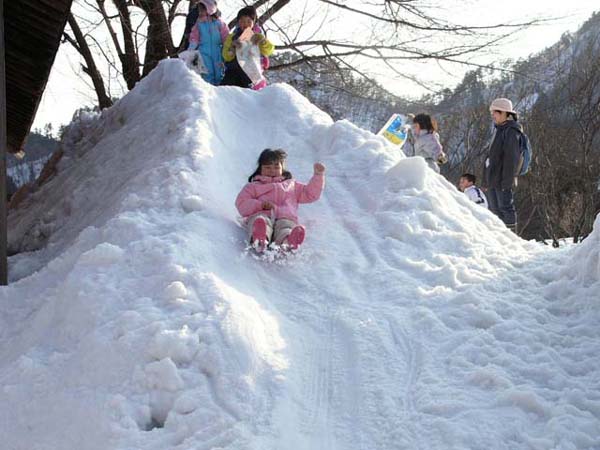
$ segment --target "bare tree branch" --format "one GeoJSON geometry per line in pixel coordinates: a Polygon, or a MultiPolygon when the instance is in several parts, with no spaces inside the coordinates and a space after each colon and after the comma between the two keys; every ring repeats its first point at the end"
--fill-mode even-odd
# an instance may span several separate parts
{"type": "MultiPolygon", "coordinates": [[[[481,26],[466,26],[456,25],[436,26],[432,24],[422,25],[404,20],[396,16],[388,18],[363,10],[350,7],[337,1],[327,0],[319,0],[320,2],[331,5],[338,8],[371,18],[378,21],[385,22],[398,26],[402,26],[423,31],[436,31],[453,33],[462,32],[468,32],[506,28],[520,28],[534,25],[542,22],[545,20],[533,20],[528,22],[513,24],[505,23],[481,26]]],[[[390,2],[388,0],[384,3],[390,2]]]]}
{"type": "Polygon", "coordinates": [[[128,89],[132,89],[140,78],[139,67],[140,66],[137,48],[134,41],[131,20],[126,0],[112,0],[119,13],[125,49],[125,52],[119,52],[118,54],[121,61],[123,75],[127,84],[128,89]]]}
{"type": "MultiPolygon", "coordinates": [[[[106,94],[103,80],[101,75],[97,68],[93,57],[89,47],[73,15],[69,13],[68,22],[70,27],[75,37],[76,45],[74,46],[84,59],[86,66],[82,65],[84,72],[89,75],[93,83],[98,99],[98,104],[101,109],[112,106],[112,101],[106,94]]],[[[72,45],[74,40],[65,33],[64,35],[72,45]]]]}

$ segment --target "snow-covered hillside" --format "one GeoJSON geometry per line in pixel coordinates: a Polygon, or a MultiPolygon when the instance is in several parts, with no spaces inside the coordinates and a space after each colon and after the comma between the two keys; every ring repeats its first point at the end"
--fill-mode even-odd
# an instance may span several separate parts
{"type": "Polygon", "coordinates": [[[36,179],[38,177],[49,157],[48,157],[16,165],[7,168],[7,176],[10,177],[17,188],[36,179]]]}
{"type": "MultiPolygon", "coordinates": [[[[268,72],[269,81],[275,83],[286,83],[290,85],[322,110],[326,112],[334,119],[346,119],[362,128],[376,133],[381,129],[393,113],[406,112],[407,108],[405,102],[400,103],[398,98],[393,97],[382,88],[372,85],[368,82],[357,80],[351,70],[342,68],[329,62],[314,62],[309,64],[302,64],[296,67],[268,72]]],[[[288,62],[285,55],[279,55],[276,62],[284,64],[288,62]]]]}
{"type": "Polygon", "coordinates": [[[11,286],[0,289],[0,433],[3,449],[268,449],[323,450],[428,449],[598,449],[600,445],[600,270],[599,253],[600,225],[582,245],[556,252],[513,236],[492,214],[472,203],[417,158],[406,158],[384,140],[345,121],[335,122],[287,85],[273,85],[260,92],[207,85],[177,60],[164,61],[129,94],[97,118],[85,117],[67,133],[58,175],[9,217],[10,248],[31,250],[10,258],[11,286]],[[299,209],[308,237],[300,252],[281,260],[257,259],[245,251],[245,235],[232,202],[254,168],[260,150],[280,146],[289,152],[289,168],[300,181],[309,179],[315,160],[328,165],[326,189],[321,201],[299,209]]]}
{"type": "Polygon", "coordinates": [[[9,181],[9,195],[11,195],[15,190],[28,183],[35,181],[40,174],[44,166],[58,147],[58,141],[53,138],[49,135],[43,135],[36,131],[32,131],[27,138],[24,147],[25,154],[21,159],[11,154],[7,155],[7,174],[9,181]]]}

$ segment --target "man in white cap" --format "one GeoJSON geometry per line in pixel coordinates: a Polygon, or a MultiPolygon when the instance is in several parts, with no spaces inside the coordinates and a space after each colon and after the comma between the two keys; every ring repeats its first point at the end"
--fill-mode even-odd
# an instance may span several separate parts
{"type": "Polygon", "coordinates": [[[522,131],[517,115],[510,100],[505,98],[498,98],[493,101],[490,108],[495,127],[495,132],[485,164],[484,177],[484,184],[487,188],[487,197],[489,204],[489,209],[501,219],[509,229],[516,233],[517,217],[514,201],[513,186],[514,188],[520,157],[520,135],[522,131]]]}

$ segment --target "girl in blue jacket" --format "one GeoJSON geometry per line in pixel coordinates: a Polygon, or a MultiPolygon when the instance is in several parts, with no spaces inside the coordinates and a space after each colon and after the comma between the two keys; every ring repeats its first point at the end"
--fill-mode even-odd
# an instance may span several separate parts
{"type": "Polygon", "coordinates": [[[215,0],[200,0],[198,4],[198,19],[191,31],[189,39],[190,42],[188,50],[197,50],[199,54],[206,71],[202,76],[205,81],[214,85],[219,85],[223,77],[224,71],[224,65],[222,55],[222,50],[223,44],[229,33],[227,26],[219,17],[215,0]]]}

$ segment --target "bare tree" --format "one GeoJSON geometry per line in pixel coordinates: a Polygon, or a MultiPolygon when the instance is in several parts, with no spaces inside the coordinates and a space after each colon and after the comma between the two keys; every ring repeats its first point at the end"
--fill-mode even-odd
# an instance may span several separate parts
{"type": "Polygon", "coordinates": [[[381,63],[399,77],[419,83],[415,76],[406,70],[406,61],[441,61],[478,66],[472,59],[472,55],[489,50],[514,32],[534,25],[543,21],[527,21],[520,23],[499,23],[476,26],[468,26],[450,23],[438,17],[439,13],[430,3],[417,0],[385,0],[369,2],[346,2],[335,0],[314,0],[317,11],[313,16],[303,12],[294,28],[288,23],[272,23],[283,43],[277,49],[293,51],[297,57],[283,66],[274,66],[274,70],[308,61],[328,59],[336,61],[342,67],[347,67],[363,79],[373,80],[365,66],[381,63]],[[326,32],[329,28],[336,29],[345,21],[361,22],[364,26],[363,31],[331,36],[326,32]],[[312,35],[306,36],[303,29],[310,20],[321,20],[312,35]]]}
{"type": "MultiPolygon", "coordinates": [[[[405,64],[407,60],[425,61],[430,60],[445,61],[463,64],[474,64],[471,55],[486,51],[509,34],[537,23],[533,21],[509,24],[504,23],[476,26],[466,26],[449,23],[436,16],[437,12],[423,0],[378,0],[371,2],[344,2],[337,0],[311,0],[303,10],[296,11],[300,4],[289,0],[256,0],[250,3],[259,10],[259,22],[269,31],[279,50],[289,51],[292,56],[283,63],[273,64],[272,71],[315,61],[331,61],[340,67],[373,84],[377,84],[369,67],[378,64],[406,79],[419,82],[415,74],[406,73],[405,64]],[[345,21],[359,22],[366,33],[341,32],[339,24],[345,21]]],[[[141,77],[148,74],[161,59],[175,56],[178,48],[172,43],[181,36],[173,36],[175,19],[187,14],[190,2],[177,0],[75,0],[74,5],[86,13],[73,14],[73,21],[80,30],[93,57],[100,60],[96,65],[110,68],[130,90],[141,77]],[[108,42],[99,42],[98,33],[109,34],[108,42]]],[[[90,59],[81,52],[87,47],[79,43],[76,47],[86,61],[90,59]]],[[[78,41],[67,30],[66,37],[71,43],[78,41]]],[[[97,76],[93,88],[100,89],[97,76]]],[[[102,81],[106,85],[111,81],[106,79],[102,81]]],[[[230,29],[236,22],[230,21],[230,29]]],[[[71,33],[76,34],[72,26],[71,33]]]]}
{"type": "Polygon", "coordinates": [[[133,4],[141,9],[146,13],[149,23],[147,31],[147,38],[145,52],[145,57],[143,67],[143,76],[147,75],[158,63],[161,60],[171,56],[175,56],[175,47],[172,39],[169,20],[168,21],[165,9],[165,3],[169,6],[168,11],[171,11],[173,5],[168,4],[172,2],[164,2],[160,0],[133,0],[133,4]]]}
{"type": "Polygon", "coordinates": [[[79,27],[77,22],[71,13],[68,15],[68,22],[74,36],[74,38],[67,34],[65,34],[65,38],[73,45],[82,56],[86,65],[82,64],[82,69],[92,80],[98,100],[98,104],[101,109],[112,106],[112,100],[107,96],[103,79],[96,65],[94,57],[86,40],[84,35],[79,27]]]}
{"type": "Polygon", "coordinates": [[[122,34],[121,35],[124,43],[124,48],[121,47],[117,34],[113,28],[111,20],[107,12],[104,4],[104,0],[99,1],[97,3],[104,22],[106,24],[116,51],[121,62],[123,78],[125,79],[128,89],[132,89],[140,78],[140,64],[134,38],[134,32],[126,0],[114,0],[114,4],[118,11],[122,34]]]}
{"type": "MultiPolygon", "coordinates": [[[[77,17],[72,13],[69,22],[69,29],[64,32],[65,39],[72,44],[86,62],[85,73],[89,75],[99,98],[106,89],[106,85],[110,80],[104,80],[100,72],[86,69],[92,66],[98,67],[97,59],[105,66],[110,67],[117,77],[124,81],[128,89],[132,89],[141,78],[146,75],[164,58],[175,56],[176,52],[172,37],[171,27],[175,18],[183,13],[177,13],[182,0],[113,0],[109,2],[105,0],[79,0],[76,4],[84,8],[85,13],[77,17]],[[95,36],[100,29],[110,37],[109,44],[100,42],[95,36]],[[134,14],[138,18],[136,25],[133,19],[134,14]],[[139,61],[143,53],[143,64],[139,61]],[[142,29],[147,22],[145,33],[142,29]],[[116,60],[120,63],[117,67],[116,60]]],[[[110,105],[105,101],[99,102],[100,109],[110,105]]]]}
{"type": "Polygon", "coordinates": [[[537,101],[531,116],[531,126],[536,137],[536,145],[539,149],[536,165],[538,169],[530,178],[531,190],[530,195],[535,196],[545,220],[546,233],[554,238],[566,236],[572,237],[576,242],[591,232],[595,216],[600,208],[600,194],[598,190],[600,177],[600,68],[597,63],[600,44],[600,33],[595,40],[588,41],[583,48],[575,47],[569,60],[561,59],[557,71],[563,75],[552,91],[537,101]]]}

